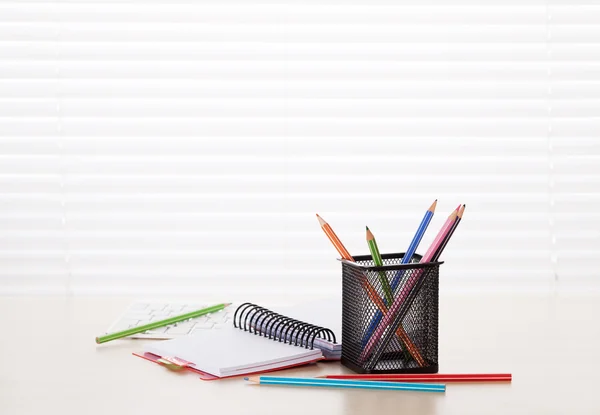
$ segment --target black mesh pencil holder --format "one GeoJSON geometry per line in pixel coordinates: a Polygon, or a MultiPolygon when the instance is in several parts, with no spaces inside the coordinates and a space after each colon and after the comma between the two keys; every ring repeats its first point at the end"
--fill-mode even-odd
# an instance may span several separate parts
{"type": "Polygon", "coordinates": [[[439,267],[442,262],[430,263],[418,263],[422,256],[414,255],[410,264],[400,264],[403,254],[382,254],[384,266],[375,266],[370,255],[354,257],[355,262],[342,260],[343,288],[342,313],[342,352],[341,363],[357,373],[438,373],[438,319],[439,267]]]}

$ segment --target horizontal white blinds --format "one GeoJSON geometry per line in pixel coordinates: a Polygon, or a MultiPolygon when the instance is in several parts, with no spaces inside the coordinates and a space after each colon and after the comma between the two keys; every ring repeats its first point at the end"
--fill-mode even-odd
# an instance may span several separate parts
{"type": "Polygon", "coordinates": [[[466,217],[444,256],[442,289],[523,288],[596,284],[593,254],[600,248],[598,203],[600,196],[600,6],[591,2],[344,2],[178,2],[7,2],[0,4],[0,288],[2,292],[147,292],[332,293],[341,289],[336,253],[318,227],[315,211],[329,221],[352,253],[367,253],[364,225],[371,227],[383,253],[405,250],[425,210],[438,197],[438,212],[421,248],[423,253],[449,212],[461,202],[467,203],[466,217]]]}

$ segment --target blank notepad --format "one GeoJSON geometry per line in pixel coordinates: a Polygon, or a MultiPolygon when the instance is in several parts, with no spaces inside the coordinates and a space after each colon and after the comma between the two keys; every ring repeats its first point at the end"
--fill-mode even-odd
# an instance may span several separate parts
{"type": "Polygon", "coordinates": [[[147,345],[144,350],[155,355],[163,357],[177,357],[193,364],[194,368],[218,377],[224,377],[269,370],[311,362],[322,358],[321,350],[317,349],[312,350],[294,346],[276,341],[265,341],[265,338],[232,328],[221,330],[210,330],[191,337],[189,336],[147,345]]]}

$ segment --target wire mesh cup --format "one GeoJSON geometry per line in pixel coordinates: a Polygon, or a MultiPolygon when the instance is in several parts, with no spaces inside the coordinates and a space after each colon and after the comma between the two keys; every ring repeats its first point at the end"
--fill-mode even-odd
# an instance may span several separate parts
{"type": "Polygon", "coordinates": [[[357,373],[438,373],[438,325],[439,269],[441,262],[429,263],[418,263],[421,255],[414,255],[410,264],[400,264],[404,253],[382,254],[384,266],[375,266],[370,255],[354,257],[355,262],[342,260],[342,286],[343,290],[342,309],[342,350],[341,363],[357,373]],[[396,313],[387,313],[390,308],[396,313]]]}

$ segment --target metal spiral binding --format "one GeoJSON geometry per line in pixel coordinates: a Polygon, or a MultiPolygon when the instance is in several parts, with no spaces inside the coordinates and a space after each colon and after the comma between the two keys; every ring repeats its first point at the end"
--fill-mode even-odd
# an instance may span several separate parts
{"type": "Polygon", "coordinates": [[[233,321],[234,327],[261,336],[302,347],[313,349],[314,345],[315,339],[320,338],[324,339],[330,342],[336,343],[336,337],[332,330],[288,317],[252,303],[243,303],[236,310],[234,314],[233,321]]]}

